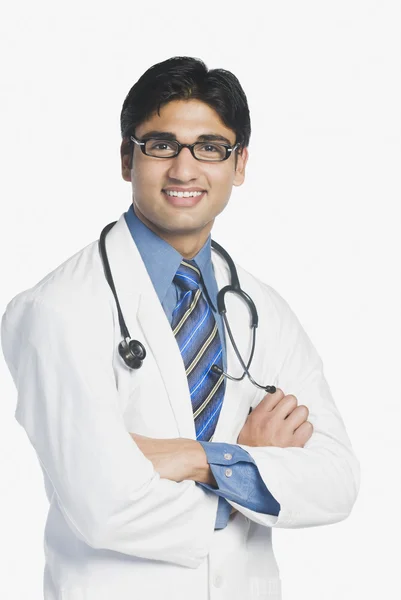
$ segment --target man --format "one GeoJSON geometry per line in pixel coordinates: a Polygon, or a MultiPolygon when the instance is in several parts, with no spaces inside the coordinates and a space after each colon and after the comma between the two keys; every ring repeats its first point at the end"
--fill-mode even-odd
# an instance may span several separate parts
{"type": "MultiPolygon", "coordinates": [[[[217,308],[217,292],[231,283],[228,264],[211,246],[211,226],[228,203],[233,187],[244,183],[250,133],[249,112],[245,94],[233,73],[219,69],[209,71],[201,60],[179,56],[150,67],[127,94],[121,114],[121,176],[132,185],[132,204],[107,234],[105,247],[119,301],[132,339],[142,343],[146,353],[133,369],[122,359],[120,319],[97,240],[77,253],[30,289],[18,294],[8,305],[2,321],[2,349],[18,391],[16,418],[26,431],[41,463],[50,506],[45,533],[44,599],[127,600],[133,598],[218,599],[281,598],[281,582],[271,543],[271,527],[309,527],[342,521],[350,514],[359,490],[359,465],[323,374],[322,361],[288,304],[278,293],[236,264],[242,289],[253,299],[259,315],[258,336],[250,371],[256,385],[243,376],[243,370],[225,334],[222,317],[217,308]],[[266,394],[266,381],[278,385],[266,394]]],[[[246,362],[252,349],[248,306],[240,296],[225,295],[227,315],[240,354],[246,362]]]]}

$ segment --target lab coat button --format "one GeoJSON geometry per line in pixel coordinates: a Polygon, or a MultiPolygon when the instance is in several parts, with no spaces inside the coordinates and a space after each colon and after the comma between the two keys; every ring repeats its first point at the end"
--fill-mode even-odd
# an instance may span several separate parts
{"type": "Polygon", "coordinates": [[[228,468],[225,470],[225,474],[227,477],[231,477],[232,473],[232,469],[228,468]]]}
{"type": "Polygon", "coordinates": [[[232,459],[232,455],[229,453],[225,453],[224,456],[224,458],[228,460],[232,459]]]}
{"type": "Polygon", "coordinates": [[[213,582],[215,587],[221,587],[222,583],[222,577],[220,575],[216,575],[213,582]]]}

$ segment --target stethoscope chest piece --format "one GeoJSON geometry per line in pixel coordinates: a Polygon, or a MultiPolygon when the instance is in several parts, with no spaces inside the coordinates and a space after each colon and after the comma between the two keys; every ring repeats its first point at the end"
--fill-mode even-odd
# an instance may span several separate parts
{"type": "Polygon", "coordinates": [[[141,367],[144,359],[146,356],[146,351],[142,343],[137,340],[129,340],[128,344],[127,342],[128,341],[124,340],[119,343],[118,350],[120,355],[124,361],[127,366],[133,369],[137,369],[141,367]]]}

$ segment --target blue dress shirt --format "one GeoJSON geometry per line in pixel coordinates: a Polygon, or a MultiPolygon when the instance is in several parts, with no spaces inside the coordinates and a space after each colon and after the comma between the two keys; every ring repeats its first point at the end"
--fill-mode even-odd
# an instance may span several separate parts
{"type": "MultiPolygon", "coordinates": [[[[221,529],[226,526],[232,509],[226,498],[252,510],[266,514],[279,515],[280,505],[271,494],[262,480],[255,462],[249,453],[239,446],[234,444],[199,441],[205,450],[208,463],[217,483],[218,488],[200,482],[196,483],[214,492],[219,498],[215,529],[221,529]]],[[[132,205],[124,215],[128,226],[169,322],[171,323],[173,311],[179,300],[180,290],[173,280],[183,258],[179,252],[145,225],[137,216],[132,205]]],[[[217,283],[214,275],[211,257],[211,234],[194,258],[201,272],[201,288],[214,313],[222,345],[223,367],[226,372],[226,341],[222,318],[217,311],[217,283]]]]}

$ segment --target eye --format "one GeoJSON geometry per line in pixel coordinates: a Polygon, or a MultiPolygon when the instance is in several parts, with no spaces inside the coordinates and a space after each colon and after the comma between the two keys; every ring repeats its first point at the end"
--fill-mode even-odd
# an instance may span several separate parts
{"type": "Polygon", "coordinates": [[[169,142],[161,141],[156,141],[158,142],[151,143],[150,146],[151,149],[166,150],[164,149],[170,148],[171,150],[171,146],[167,143],[169,142]]]}
{"type": "Polygon", "coordinates": [[[210,144],[205,144],[200,148],[203,150],[205,150],[206,148],[210,148],[213,150],[211,151],[217,152],[221,151],[221,147],[219,146],[214,145],[210,144]]]}
{"type": "Polygon", "coordinates": [[[204,142],[199,144],[199,146],[195,146],[195,151],[198,158],[205,160],[214,160],[218,161],[224,159],[226,155],[226,150],[224,146],[220,144],[216,144],[208,143],[204,142]]]}

